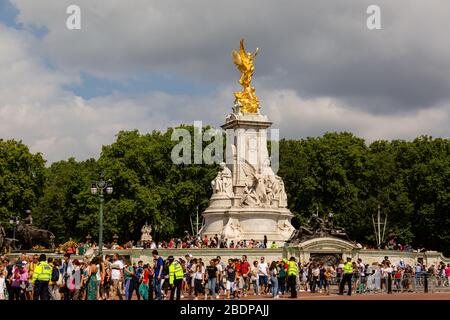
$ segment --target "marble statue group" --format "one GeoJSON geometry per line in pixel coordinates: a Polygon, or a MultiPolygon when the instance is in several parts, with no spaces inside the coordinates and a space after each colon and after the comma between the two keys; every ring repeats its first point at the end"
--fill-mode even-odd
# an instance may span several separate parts
{"type": "Polygon", "coordinates": [[[241,206],[279,207],[285,208],[287,205],[287,196],[284,187],[283,181],[279,176],[275,175],[270,167],[270,161],[266,160],[262,169],[259,173],[250,163],[246,162],[244,163],[243,167],[246,174],[246,182],[244,190],[244,195],[241,201],[241,206]]]}

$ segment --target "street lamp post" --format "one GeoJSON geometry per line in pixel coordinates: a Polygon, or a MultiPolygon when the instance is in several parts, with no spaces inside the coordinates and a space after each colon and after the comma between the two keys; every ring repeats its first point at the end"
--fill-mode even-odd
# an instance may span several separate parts
{"type": "Polygon", "coordinates": [[[102,173],[99,181],[93,181],[91,187],[91,193],[94,195],[99,195],[100,199],[100,206],[99,229],[99,234],[98,253],[98,257],[103,255],[102,251],[103,247],[103,211],[104,195],[105,191],[108,195],[112,194],[113,190],[112,183],[111,179],[105,181],[102,173]]]}

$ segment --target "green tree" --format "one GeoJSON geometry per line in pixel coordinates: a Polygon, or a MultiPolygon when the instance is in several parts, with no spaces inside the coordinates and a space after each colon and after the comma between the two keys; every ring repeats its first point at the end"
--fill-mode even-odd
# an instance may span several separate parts
{"type": "Polygon", "coordinates": [[[27,209],[33,209],[36,205],[39,199],[43,194],[43,187],[45,180],[45,161],[40,153],[34,154],[30,152],[29,148],[20,141],[8,140],[4,140],[0,139],[0,221],[6,229],[10,228],[8,221],[13,214],[23,218],[27,209]]]}

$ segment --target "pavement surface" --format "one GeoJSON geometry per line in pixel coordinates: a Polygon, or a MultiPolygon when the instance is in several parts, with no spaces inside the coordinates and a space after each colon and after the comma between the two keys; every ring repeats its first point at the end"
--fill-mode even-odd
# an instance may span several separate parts
{"type": "MultiPolygon", "coordinates": [[[[445,300],[450,301],[450,292],[415,293],[410,292],[408,293],[394,293],[390,294],[384,293],[375,293],[353,294],[350,297],[346,294],[341,296],[335,293],[329,295],[322,293],[298,292],[298,295],[296,299],[292,299],[288,293],[274,300],[348,300],[445,300]]],[[[256,295],[250,294],[246,296],[241,296],[239,300],[273,300],[272,295],[256,295]]],[[[185,296],[180,300],[194,300],[194,296],[185,296]]],[[[218,300],[223,300],[228,301],[222,294],[218,300]]],[[[204,301],[204,297],[200,297],[198,301],[204,301]]],[[[210,295],[207,300],[211,300],[210,295]]]]}

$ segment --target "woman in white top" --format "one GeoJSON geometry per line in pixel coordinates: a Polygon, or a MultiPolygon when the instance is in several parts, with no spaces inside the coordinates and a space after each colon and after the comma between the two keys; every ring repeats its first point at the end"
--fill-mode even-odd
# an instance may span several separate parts
{"type": "Polygon", "coordinates": [[[6,300],[6,294],[7,290],[6,285],[6,276],[5,272],[3,268],[3,266],[1,266],[0,273],[0,300],[6,300]]]}
{"type": "Polygon", "coordinates": [[[304,266],[306,267],[303,267],[302,278],[303,286],[304,284],[303,291],[307,292],[308,290],[308,271],[309,273],[308,267],[304,266]]]}
{"type": "Polygon", "coordinates": [[[272,294],[272,298],[279,298],[278,293],[278,277],[277,279],[278,273],[277,261],[272,261],[269,270],[271,284],[272,294]]]}
{"type": "Polygon", "coordinates": [[[315,263],[314,262],[311,271],[312,274],[311,279],[311,292],[314,293],[316,292],[316,288],[319,281],[320,271],[320,270],[319,266],[315,263]]]}
{"type": "Polygon", "coordinates": [[[381,284],[382,272],[381,265],[380,265],[376,268],[374,276],[375,280],[375,291],[379,291],[381,288],[381,284]]]}
{"type": "Polygon", "coordinates": [[[251,281],[252,285],[253,285],[254,295],[259,295],[259,279],[258,272],[259,274],[258,265],[258,261],[256,260],[253,262],[253,266],[252,266],[250,271],[251,279],[250,277],[251,281]]]}
{"type": "Polygon", "coordinates": [[[205,274],[203,265],[200,262],[196,264],[194,276],[194,284],[195,296],[194,300],[198,300],[198,298],[200,294],[204,294],[204,287],[203,289],[204,283],[204,274],[205,274]]]}

